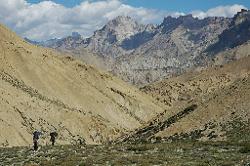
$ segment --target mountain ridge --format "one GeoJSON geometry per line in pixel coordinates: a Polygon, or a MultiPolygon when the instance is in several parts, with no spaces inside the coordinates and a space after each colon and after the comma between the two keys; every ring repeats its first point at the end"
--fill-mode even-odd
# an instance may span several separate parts
{"type": "MultiPolygon", "coordinates": [[[[77,56],[81,58],[81,52],[90,52],[95,54],[94,59],[97,59],[99,65],[103,62],[106,70],[128,82],[140,86],[159,80],[181,74],[194,67],[206,66],[208,62],[203,58],[207,56],[206,51],[208,47],[216,43],[219,39],[219,35],[228,28],[233,19],[232,18],[214,17],[210,17],[202,19],[195,18],[191,15],[186,15],[175,18],[170,16],[169,17],[165,17],[162,23],[158,25],[144,25],[137,22],[130,17],[120,16],[110,21],[101,29],[94,32],[94,35],[86,39],[74,40],[70,36],[61,40],[50,46],[48,46],[64,52],[75,54],[77,49],[77,56]]],[[[83,58],[85,60],[91,59],[91,57],[83,58]]]]}

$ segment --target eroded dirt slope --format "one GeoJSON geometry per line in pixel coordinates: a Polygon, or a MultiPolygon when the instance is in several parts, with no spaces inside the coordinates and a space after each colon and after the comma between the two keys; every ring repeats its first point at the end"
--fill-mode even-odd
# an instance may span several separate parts
{"type": "Polygon", "coordinates": [[[233,52],[223,55],[222,59],[235,57],[239,56],[243,57],[234,62],[225,65],[217,59],[219,66],[215,66],[203,71],[196,71],[187,73],[181,76],[152,84],[143,88],[141,90],[151,95],[170,108],[165,112],[145,126],[129,135],[122,137],[119,141],[145,141],[186,139],[209,140],[218,140],[222,141],[227,140],[242,141],[246,141],[250,138],[249,134],[250,102],[250,57],[245,55],[250,46],[246,45],[238,48],[233,52]]]}
{"type": "Polygon", "coordinates": [[[22,146],[32,144],[32,132],[35,130],[40,130],[44,133],[42,143],[48,143],[48,135],[50,131],[58,130],[59,136],[58,143],[64,144],[68,144],[80,138],[84,138],[89,143],[101,143],[109,141],[129,131],[136,129],[163,111],[161,107],[157,106],[152,98],[142,93],[137,89],[110,75],[99,71],[94,68],[83,63],[68,56],[64,56],[49,49],[46,49],[31,45],[22,40],[4,26],[0,25],[0,127],[0,146],[22,146]]]}

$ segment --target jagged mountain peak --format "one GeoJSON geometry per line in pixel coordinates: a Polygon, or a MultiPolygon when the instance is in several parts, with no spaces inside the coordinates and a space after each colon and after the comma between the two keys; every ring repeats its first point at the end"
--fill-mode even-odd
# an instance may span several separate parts
{"type": "Polygon", "coordinates": [[[181,15],[178,17],[177,18],[177,19],[181,19],[185,20],[188,19],[192,20],[196,20],[199,19],[195,17],[191,14],[186,14],[188,15],[181,15]]]}
{"type": "Polygon", "coordinates": [[[153,24],[150,24],[146,25],[146,29],[145,27],[146,31],[151,31],[156,29],[157,27],[157,26],[153,24]]]}
{"type": "Polygon", "coordinates": [[[235,15],[230,23],[228,28],[223,31],[224,32],[220,34],[218,38],[219,38],[218,42],[217,42],[209,47],[207,50],[209,52],[213,54],[215,54],[225,50],[234,48],[247,42],[250,40],[250,29],[249,31],[250,23],[250,11],[243,9],[235,15]]]}
{"type": "Polygon", "coordinates": [[[163,23],[163,24],[166,23],[173,21],[186,21],[186,20],[190,21],[194,20],[198,20],[199,19],[192,16],[194,15],[190,14],[186,14],[188,15],[182,15],[178,17],[168,16],[164,18],[163,23]]]}
{"type": "Polygon", "coordinates": [[[111,43],[116,42],[120,42],[127,38],[136,34],[144,30],[146,26],[137,22],[137,21],[132,18],[128,16],[119,16],[114,19],[108,22],[102,29],[95,32],[94,35],[95,36],[99,38],[100,37],[105,37],[109,38],[111,43]]]}
{"type": "Polygon", "coordinates": [[[164,18],[163,23],[159,26],[162,27],[164,32],[168,32],[180,26],[181,25],[185,27],[193,29],[194,28],[200,27],[201,22],[202,21],[197,18],[193,17],[193,15],[191,14],[186,15],[177,17],[175,17],[169,16],[164,18]]]}
{"type": "Polygon", "coordinates": [[[127,16],[119,16],[111,20],[106,24],[108,25],[112,25],[117,26],[121,24],[128,23],[133,23],[138,24],[137,21],[132,18],[133,17],[127,16]]]}
{"type": "Polygon", "coordinates": [[[221,22],[223,24],[224,22],[228,22],[229,18],[219,17],[208,17],[203,19],[199,19],[195,17],[191,14],[187,14],[189,15],[178,16],[180,17],[175,17],[169,16],[165,17],[161,25],[159,26],[162,28],[164,32],[168,32],[173,30],[180,26],[182,26],[189,29],[197,29],[201,28],[210,24],[217,23],[221,22]]]}
{"type": "Polygon", "coordinates": [[[250,19],[250,10],[248,10],[242,9],[241,11],[236,14],[233,18],[233,22],[232,22],[231,26],[238,25],[246,21],[249,21],[250,19]]]}

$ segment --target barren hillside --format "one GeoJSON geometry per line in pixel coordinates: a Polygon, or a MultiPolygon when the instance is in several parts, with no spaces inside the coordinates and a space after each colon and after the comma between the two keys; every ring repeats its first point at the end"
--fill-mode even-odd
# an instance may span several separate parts
{"type": "Polygon", "coordinates": [[[64,144],[72,143],[79,138],[84,138],[89,144],[101,143],[112,140],[120,135],[137,128],[145,123],[164,110],[155,104],[153,99],[149,97],[118,79],[106,73],[99,72],[94,68],[83,63],[68,56],[63,56],[49,49],[46,49],[31,45],[21,39],[5,27],[0,24],[0,127],[0,146],[22,146],[32,144],[32,132],[35,130],[40,130],[44,133],[43,138],[43,143],[48,143],[48,135],[50,131],[57,131],[59,134],[59,143],[64,144]]]}
{"type": "Polygon", "coordinates": [[[162,141],[168,140],[185,139],[210,140],[224,140],[245,141],[250,138],[249,132],[250,104],[250,81],[249,77],[250,73],[250,58],[248,55],[250,45],[246,44],[229,51],[226,51],[220,55],[217,56],[216,62],[220,66],[215,66],[203,71],[198,71],[190,72],[178,77],[155,83],[146,87],[142,88],[143,91],[153,96],[171,108],[164,114],[163,114],[144,127],[134,132],[129,136],[122,137],[123,141],[161,140],[162,141]],[[237,61],[224,65],[220,65],[233,58],[239,59],[237,61]]]}

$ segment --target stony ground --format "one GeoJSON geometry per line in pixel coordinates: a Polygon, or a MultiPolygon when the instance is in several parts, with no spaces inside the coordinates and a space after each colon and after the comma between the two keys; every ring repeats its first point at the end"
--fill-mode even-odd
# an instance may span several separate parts
{"type": "Polygon", "coordinates": [[[214,166],[229,166],[233,165],[246,166],[250,165],[250,147],[243,144],[213,143],[200,143],[194,142],[180,143],[155,144],[120,145],[90,146],[85,147],[69,146],[58,146],[52,147],[50,146],[42,147],[38,152],[34,153],[31,149],[19,147],[20,148],[10,148],[0,149],[0,165],[6,166],[7,165],[24,165],[28,166],[39,165],[65,165],[69,166],[74,165],[174,165],[172,166],[179,165],[191,166],[195,165],[214,166]]]}

